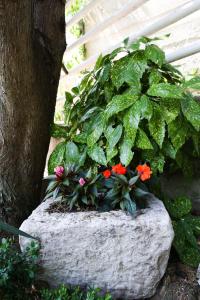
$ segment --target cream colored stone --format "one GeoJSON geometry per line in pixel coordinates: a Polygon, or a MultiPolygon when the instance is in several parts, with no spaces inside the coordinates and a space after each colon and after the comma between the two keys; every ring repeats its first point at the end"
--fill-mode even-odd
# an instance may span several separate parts
{"type": "MultiPolygon", "coordinates": [[[[89,212],[65,213],[54,213],[50,214],[45,210],[53,200],[48,200],[40,205],[32,214],[28,219],[24,221],[20,229],[21,229],[41,239],[41,264],[44,270],[41,278],[48,281],[50,285],[54,287],[62,283],[75,285],[100,287],[101,289],[110,291],[114,297],[126,299],[137,299],[149,297],[155,293],[157,285],[165,272],[172,242],[174,234],[169,216],[161,201],[152,196],[148,200],[148,208],[139,212],[138,216],[134,218],[122,211],[115,211],[100,213],[95,211],[89,212]]],[[[21,237],[19,242],[23,250],[31,240],[21,237]]]]}

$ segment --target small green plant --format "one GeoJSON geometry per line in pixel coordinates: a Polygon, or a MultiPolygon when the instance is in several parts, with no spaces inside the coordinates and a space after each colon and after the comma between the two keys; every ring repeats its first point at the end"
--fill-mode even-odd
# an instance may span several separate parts
{"type": "MultiPolygon", "coordinates": [[[[77,146],[72,142],[68,142],[65,149],[67,156],[66,158],[67,162],[61,161],[64,165],[58,166],[54,169],[55,175],[51,175],[47,177],[50,182],[47,188],[45,200],[51,197],[56,201],[55,206],[59,202],[66,205],[68,210],[76,209],[77,210],[84,210],[91,209],[108,211],[114,209],[121,209],[127,211],[133,215],[136,210],[136,200],[147,194],[147,191],[144,191],[144,184],[140,181],[144,181],[150,179],[152,171],[146,164],[137,166],[135,171],[118,164],[107,169],[101,167],[98,173],[91,168],[85,171],[83,167],[86,155],[85,151],[81,155],[77,146]]],[[[50,206],[50,212],[54,204],[54,203],[50,206]]]]}
{"type": "MultiPolygon", "coordinates": [[[[52,137],[62,137],[66,141],[57,146],[49,160],[49,165],[56,167],[58,159],[65,160],[64,149],[67,141],[73,141],[81,149],[86,149],[87,156],[85,163],[88,167],[95,164],[110,166],[120,162],[126,166],[140,162],[149,161],[154,174],[163,172],[165,166],[171,170],[179,168],[186,174],[191,174],[194,169],[196,158],[199,157],[200,103],[189,91],[200,89],[200,76],[195,77],[189,80],[185,80],[181,73],[166,61],[164,52],[157,46],[153,44],[153,40],[144,37],[131,44],[126,40],[123,46],[104,56],[99,57],[93,70],[86,73],[80,84],[76,87],[72,88],[71,92],[66,92],[66,99],[64,107],[65,125],[61,127],[56,124],[52,126],[52,137]]],[[[51,166],[48,173],[53,174],[51,166]]]]}
{"type": "Polygon", "coordinates": [[[100,290],[98,289],[90,289],[86,292],[83,292],[79,287],[73,288],[71,288],[63,285],[58,288],[53,290],[50,290],[46,289],[41,291],[41,300],[112,300],[112,298],[110,294],[106,294],[105,296],[102,296],[99,294],[100,290]]]}
{"type": "Polygon", "coordinates": [[[6,300],[11,300],[31,299],[29,294],[31,287],[34,282],[37,269],[37,265],[36,262],[38,258],[39,247],[36,243],[32,242],[31,243],[24,253],[21,253],[14,244],[11,239],[2,239],[0,246],[0,291],[1,299],[6,300]]]}
{"type": "Polygon", "coordinates": [[[192,207],[192,203],[190,199],[186,197],[179,197],[173,200],[165,197],[164,203],[168,211],[171,218],[175,234],[175,239],[174,237],[173,245],[178,254],[181,261],[186,264],[192,267],[198,267],[200,260],[200,248],[197,242],[197,238],[200,234],[200,217],[191,215],[191,211],[192,207]]]}

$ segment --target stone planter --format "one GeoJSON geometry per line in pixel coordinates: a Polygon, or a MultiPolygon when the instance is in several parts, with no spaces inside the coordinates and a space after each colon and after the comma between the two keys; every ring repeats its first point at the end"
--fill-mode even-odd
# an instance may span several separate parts
{"type": "MultiPolygon", "coordinates": [[[[20,229],[40,238],[41,242],[41,264],[44,270],[42,275],[42,279],[48,281],[51,286],[56,286],[62,283],[76,285],[84,286],[100,287],[101,289],[110,291],[114,298],[131,299],[137,299],[150,297],[155,293],[157,285],[165,272],[172,242],[174,234],[169,216],[161,201],[152,196],[148,200],[148,208],[138,212],[138,216],[134,218],[122,211],[115,211],[100,213],[94,211],[88,212],[66,213],[56,213],[50,214],[45,210],[53,200],[48,200],[40,205],[32,214],[28,219],[24,221],[20,229]]],[[[20,237],[20,244],[23,250],[30,241],[29,239],[20,237]]]]}

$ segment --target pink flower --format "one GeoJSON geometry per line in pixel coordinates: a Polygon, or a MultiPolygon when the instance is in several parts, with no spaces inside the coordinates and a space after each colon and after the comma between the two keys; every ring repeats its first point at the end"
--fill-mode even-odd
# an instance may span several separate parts
{"type": "Polygon", "coordinates": [[[79,180],[79,184],[82,186],[84,186],[86,182],[84,179],[85,178],[80,178],[79,180]]]}
{"type": "Polygon", "coordinates": [[[62,166],[57,166],[54,170],[54,171],[56,175],[58,179],[59,177],[59,179],[62,178],[62,177],[64,173],[64,167],[62,166]]]}

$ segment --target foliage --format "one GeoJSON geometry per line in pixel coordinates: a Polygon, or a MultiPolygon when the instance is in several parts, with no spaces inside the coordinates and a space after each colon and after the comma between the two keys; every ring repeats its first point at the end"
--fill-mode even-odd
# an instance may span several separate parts
{"type": "Polygon", "coordinates": [[[179,197],[173,200],[165,198],[164,202],[172,220],[175,236],[173,243],[173,245],[177,252],[179,256],[181,261],[186,264],[193,267],[197,267],[200,262],[200,249],[197,242],[197,238],[200,234],[200,217],[191,215],[191,211],[192,207],[192,203],[190,199],[186,197],[179,197]]]}
{"type": "Polygon", "coordinates": [[[50,290],[46,289],[41,291],[41,300],[112,300],[112,298],[109,293],[104,296],[100,296],[99,294],[100,290],[98,289],[91,289],[86,292],[83,292],[79,287],[73,288],[67,287],[63,285],[58,288],[53,290],[50,290]]]}
{"type": "Polygon", "coordinates": [[[0,294],[3,300],[18,300],[25,299],[29,300],[29,291],[34,281],[37,268],[36,262],[38,258],[38,245],[33,242],[29,246],[24,253],[19,252],[14,244],[11,239],[2,239],[0,246],[0,294]]]}
{"type": "Polygon", "coordinates": [[[55,169],[55,175],[51,175],[47,177],[50,182],[47,188],[45,199],[52,197],[55,201],[59,201],[66,204],[68,210],[95,209],[108,211],[114,209],[120,209],[125,210],[134,215],[136,208],[136,204],[135,200],[144,196],[147,192],[143,191],[144,185],[140,182],[149,179],[152,173],[149,166],[145,165],[139,165],[136,171],[132,171],[119,164],[116,165],[109,169],[101,168],[96,175],[96,170],[91,168],[86,171],[82,168],[84,164],[86,156],[86,152],[80,153],[77,146],[72,142],[68,142],[65,146],[64,155],[67,154],[66,158],[62,162],[64,166],[57,166],[55,169]]]}
{"type": "MultiPolygon", "coordinates": [[[[190,174],[194,166],[193,162],[199,155],[200,103],[188,90],[193,89],[200,89],[200,77],[196,77],[186,81],[180,72],[171,65],[166,62],[164,53],[160,48],[153,44],[153,40],[144,37],[130,45],[126,39],[123,46],[104,56],[99,57],[94,68],[91,72],[87,72],[78,86],[73,88],[70,93],[66,91],[66,99],[64,107],[65,121],[65,128],[56,127],[56,131],[51,131],[54,136],[62,137],[67,141],[72,141],[77,144],[80,149],[86,149],[87,153],[86,162],[87,166],[98,164],[108,166],[115,164],[119,162],[127,166],[133,163],[149,161],[154,173],[162,173],[164,165],[182,169],[186,174],[190,174]]],[[[52,160],[60,156],[58,145],[50,159],[50,165],[52,160]]],[[[50,175],[54,171],[50,167],[49,171],[50,175]]]]}

